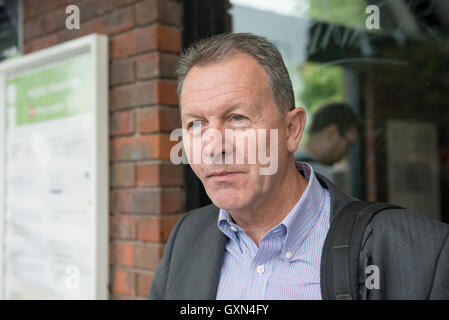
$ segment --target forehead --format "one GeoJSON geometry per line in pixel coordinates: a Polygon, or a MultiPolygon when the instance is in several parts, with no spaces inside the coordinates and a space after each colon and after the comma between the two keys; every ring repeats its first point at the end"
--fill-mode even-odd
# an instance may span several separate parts
{"type": "Polygon", "coordinates": [[[239,53],[223,61],[202,66],[194,66],[189,72],[184,80],[183,87],[181,94],[181,112],[193,109],[200,108],[207,112],[207,108],[215,108],[229,104],[254,102],[259,99],[266,99],[267,94],[271,95],[268,79],[263,68],[254,58],[247,54],[239,53]]]}

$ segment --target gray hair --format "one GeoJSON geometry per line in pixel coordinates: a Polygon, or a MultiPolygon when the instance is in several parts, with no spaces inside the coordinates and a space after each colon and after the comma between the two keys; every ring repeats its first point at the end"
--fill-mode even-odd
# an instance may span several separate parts
{"type": "Polygon", "coordinates": [[[209,64],[220,62],[238,53],[245,53],[251,56],[264,68],[270,83],[273,98],[280,112],[281,116],[285,116],[290,110],[294,109],[294,94],[291,81],[288,72],[281,55],[278,49],[270,42],[266,38],[249,33],[224,33],[200,40],[192,45],[181,54],[176,71],[176,75],[178,79],[177,95],[180,97],[184,80],[191,68],[195,66],[203,66],[209,64]]]}

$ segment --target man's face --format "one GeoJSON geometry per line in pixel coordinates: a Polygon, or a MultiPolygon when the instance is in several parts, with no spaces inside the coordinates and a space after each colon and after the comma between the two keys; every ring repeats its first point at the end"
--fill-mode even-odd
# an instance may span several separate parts
{"type": "Polygon", "coordinates": [[[353,127],[349,129],[343,134],[338,130],[335,124],[335,132],[332,139],[330,139],[331,143],[329,145],[329,151],[328,164],[332,165],[335,163],[340,161],[348,155],[350,146],[356,142],[358,138],[358,131],[356,127],[353,127]]]}
{"type": "MultiPolygon", "coordinates": [[[[230,210],[236,210],[250,207],[272,191],[278,182],[280,173],[287,164],[288,154],[286,143],[285,121],[281,118],[272,96],[269,82],[264,70],[255,59],[246,54],[237,54],[223,61],[204,66],[196,66],[191,69],[184,80],[180,101],[182,126],[185,131],[183,138],[184,147],[188,155],[190,165],[203,184],[208,195],[216,206],[230,210]],[[252,131],[257,134],[258,129],[267,129],[266,142],[268,155],[270,149],[268,145],[270,141],[269,129],[277,129],[278,134],[276,150],[279,170],[271,175],[261,175],[259,169],[267,166],[261,165],[258,156],[255,163],[248,163],[249,153],[255,151],[247,149],[249,145],[245,143],[243,148],[236,146],[235,139],[226,139],[225,129],[229,129],[243,133],[252,131]],[[234,154],[232,164],[221,164],[194,163],[191,156],[193,147],[192,138],[197,130],[203,134],[211,128],[221,133],[223,140],[212,142],[221,144],[223,149],[218,155],[223,158],[230,154],[234,154]],[[241,153],[244,157],[244,164],[236,164],[235,155],[241,153]]],[[[211,158],[217,159],[212,154],[211,158]]],[[[204,149],[205,143],[201,144],[204,149]]]]}

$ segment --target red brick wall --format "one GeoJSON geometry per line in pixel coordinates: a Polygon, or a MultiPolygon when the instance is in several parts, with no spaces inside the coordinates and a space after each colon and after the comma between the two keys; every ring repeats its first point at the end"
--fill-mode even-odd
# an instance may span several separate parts
{"type": "Polygon", "coordinates": [[[176,0],[83,0],[77,1],[59,0],[23,0],[24,54],[92,33],[101,33],[109,36],[110,58],[109,79],[110,191],[110,299],[143,299],[147,297],[154,272],[163,253],[163,246],[173,226],[181,215],[183,199],[181,167],[170,164],[169,151],[172,144],[169,140],[169,133],[179,125],[174,67],[181,48],[181,3],[176,0]],[[65,29],[65,7],[70,4],[76,4],[80,10],[80,30],[65,29]]]}

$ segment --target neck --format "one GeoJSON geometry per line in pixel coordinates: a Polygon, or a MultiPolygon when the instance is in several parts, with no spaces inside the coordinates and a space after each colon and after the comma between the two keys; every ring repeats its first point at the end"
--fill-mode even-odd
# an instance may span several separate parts
{"type": "Polygon", "coordinates": [[[239,210],[234,210],[230,211],[231,216],[238,225],[243,228],[248,235],[258,245],[263,236],[270,230],[281,222],[288,214],[302,195],[306,188],[308,183],[306,179],[300,174],[296,167],[293,160],[285,172],[277,179],[278,183],[274,185],[271,189],[266,192],[266,196],[260,197],[258,202],[250,207],[239,210]]]}

